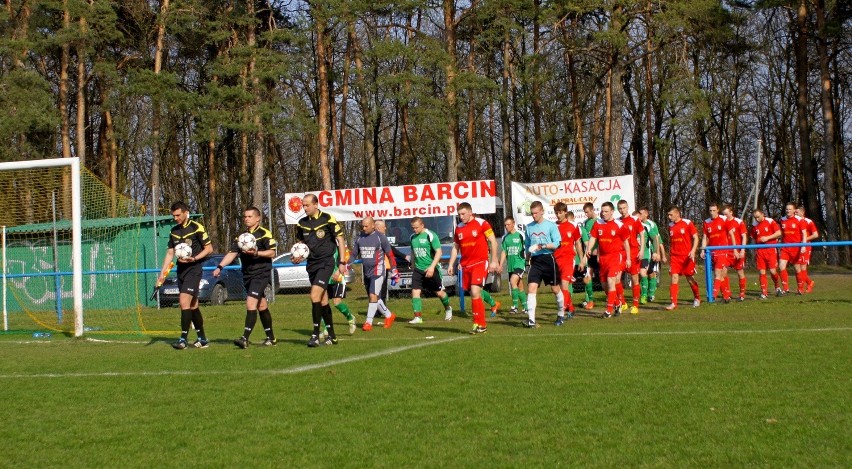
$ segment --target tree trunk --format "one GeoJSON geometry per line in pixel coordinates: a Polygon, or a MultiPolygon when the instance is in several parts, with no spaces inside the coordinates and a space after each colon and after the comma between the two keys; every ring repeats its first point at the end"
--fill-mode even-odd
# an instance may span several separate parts
{"type": "Polygon", "coordinates": [[[795,68],[795,75],[797,91],[796,107],[797,115],[797,127],[800,145],[801,183],[799,193],[809,215],[819,226],[825,226],[824,219],[815,188],[821,187],[818,180],[810,142],[810,128],[808,102],[808,46],[807,42],[808,34],[807,16],[808,0],[799,0],[794,38],[795,68]]]}
{"type": "MultiPolygon", "coordinates": [[[[617,45],[613,50],[611,60],[610,100],[611,106],[608,114],[610,130],[610,138],[608,144],[609,171],[608,175],[622,175],[624,171],[622,156],[623,136],[624,130],[623,119],[624,93],[622,80],[624,69],[624,64],[621,58],[621,46],[617,45]]],[[[618,35],[622,35],[623,22],[622,13],[624,7],[617,3],[613,10],[612,29],[618,35]]]]}
{"type": "Polygon", "coordinates": [[[458,118],[456,106],[457,96],[455,85],[457,57],[456,46],[457,42],[456,35],[456,9],[455,0],[442,0],[446,45],[446,51],[448,55],[447,62],[445,66],[446,81],[445,92],[445,101],[447,109],[447,132],[446,136],[447,144],[447,168],[446,181],[457,181],[459,174],[458,127],[458,118]]]}
{"type": "Polygon", "coordinates": [[[77,62],[77,91],[76,95],[77,101],[76,142],[77,157],[79,158],[81,166],[85,166],[86,158],[86,137],[85,133],[86,125],[86,103],[85,99],[86,77],[86,58],[85,47],[83,43],[87,30],[87,21],[82,15],[79,22],[80,33],[82,37],[76,48],[77,62]]]}
{"type": "MultiPolygon", "coordinates": [[[[70,121],[68,113],[68,84],[69,78],[68,71],[70,59],[70,42],[64,41],[61,47],[59,94],[59,109],[61,120],[61,132],[62,158],[70,158],[72,155],[71,151],[70,130],[70,121]]],[[[70,15],[67,5],[67,0],[63,0],[63,29],[66,31],[70,30],[70,15]]]]}
{"type": "MultiPolygon", "coordinates": [[[[577,83],[577,75],[574,57],[574,51],[570,48],[566,48],[565,56],[567,61],[572,107],[572,113],[574,129],[575,151],[575,178],[586,178],[586,151],[584,139],[584,124],[579,101],[579,93],[577,83]]],[[[576,14],[572,19],[572,30],[576,31],[578,20],[576,14]]],[[[562,27],[563,36],[567,39],[566,28],[562,27]]]]}
{"type": "MultiPolygon", "coordinates": [[[[465,162],[464,167],[463,179],[478,179],[479,167],[478,149],[476,143],[476,127],[477,117],[474,91],[469,89],[468,92],[468,108],[465,137],[466,141],[466,153],[464,157],[465,162]],[[473,171],[477,169],[475,177],[473,171]]],[[[474,63],[474,51],[476,48],[476,42],[472,39],[470,45],[470,50],[468,54],[468,61],[467,65],[468,73],[472,74],[476,74],[474,63]]]]}
{"type": "MultiPolygon", "coordinates": [[[[825,151],[825,177],[826,181],[824,185],[826,214],[825,235],[828,240],[839,240],[839,226],[838,221],[841,217],[837,207],[837,193],[838,169],[835,161],[842,161],[838,156],[838,149],[836,145],[835,130],[834,98],[833,87],[829,64],[828,43],[825,14],[825,0],[816,0],[815,5],[818,33],[816,37],[820,69],[821,93],[821,103],[824,127],[823,140],[825,151]]],[[[829,264],[835,265],[839,264],[839,257],[836,249],[832,248],[827,251],[829,264]]]]}
{"type": "Polygon", "coordinates": [[[216,136],[215,131],[211,131],[210,136],[207,142],[207,194],[208,196],[207,201],[208,213],[207,218],[209,235],[215,244],[222,241],[219,237],[219,222],[218,218],[219,214],[218,195],[218,178],[220,177],[216,161],[216,136]]]}
{"type": "Polygon", "coordinates": [[[349,70],[351,66],[354,45],[351,37],[347,37],[346,49],[344,53],[344,64],[342,74],[342,79],[340,115],[340,121],[336,144],[334,147],[335,160],[334,165],[334,183],[336,188],[343,188],[345,169],[344,161],[345,153],[345,141],[347,129],[347,120],[349,93],[349,70]]]}
{"type": "MultiPolygon", "coordinates": [[[[152,214],[159,215],[161,151],[160,133],[161,113],[159,98],[154,97],[152,104],[153,105],[152,126],[152,138],[153,146],[152,157],[151,180],[152,214]]],[[[162,68],[162,59],[164,42],[166,18],[168,14],[170,0],[161,0],[160,13],[157,19],[157,30],[154,54],[154,74],[159,75],[162,68]]]]}
{"type": "Polygon", "coordinates": [[[265,147],[265,137],[260,109],[263,98],[259,78],[256,73],[256,49],[257,45],[256,38],[256,15],[255,0],[246,0],[247,10],[247,16],[250,21],[248,25],[247,44],[251,51],[248,74],[251,78],[252,87],[251,91],[254,96],[254,105],[252,106],[253,122],[255,137],[252,167],[252,206],[262,208],[265,189],[264,179],[265,167],[264,151],[265,147]]]}
{"type": "MultiPolygon", "coordinates": [[[[647,152],[646,150],[647,162],[644,171],[648,184],[648,204],[651,208],[651,213],[658,213],[656,178],[655,170],[656,148],[655,128],[653,119],[654,97],[653,89],[654,85],[652,69],[653,38],[654,33],[652,11],[652,4],[649,0],[646,7],[647,25],[646,54],[644,59],[645,71],[645,116],[646,138],[647,152]]],[[[642,171],[642,168],[637,168],[638,171],[642,171]]]]}
{"type": "Polygon", "coordinates": [[[612,131],[613,95],[613,71],[611,67],[607,74],[607,80],[605,92],[605,108],[603,121],[602,156],[602,170],[605,176],[612,176],[613,174],[611,151],[612,139],[612,131]]]}
{"type": "Polygon", "coordinates": [[[370,186],[378,186],[378,163],[373,140],[374,118],[374,113],[370,105],[370,101],[368,92],[363,61],[363,54],[358,43],[355,35],[354,24],[349,24],[348,36],[353,48],[357,79],[356,84],[358,91],[358,99],[361,110],[364,131],[363,146],[363,150],[367,171],[365,183],[370,186]]]}
{"type": "MultiPolygon", "coordinates": [[[[16,19],[12,36],[13,39],[20,41],[21,44],[26,44],[26,40],[28,36],[29,25],[29,21],[32,14],[32,9],[29,0],[23,0],[16,16],[12,8],[11,1],[7,0],[6,4],[9,17],[16,19]]],[[[17,51],[13,58],[15,68],[24,69],[24,60],[29,52],[26,47],[21,46],[21,49],[17,51]]]]}
{"type": "MultiPolygon", "coordinates": [[[[840,119],[835,119],[835,130],[834,128],[836,155],[837,159],[835,163],[836,170],[835,175],[837,179],[836,184],[836,195],[839,230],[839,239],[847,240],[852,238],[852,233],[850,233],[850,219],[846,204],[847,198],[847,192],[846,188],[850,186],[847,181],[847,173],[844,167],[846,164],[846,158],[844,154],[844,133],[840,127],[840,119]]],[[[836,53],[838,49],[843,46],[835,44],[831,56],[833,57],[831,70],[834,78],[832,82],[836,84],[841,82],[842,73],[846,69],[840,65],[840,54],[836,53]]],[[[852,264],[852,249],[848,246],[841,250],[840,264],[852,264]]],[[[835,106],[835,116],[837,109],[835,106]]]]}
{"type": "MultiPolygon", "coordinates": [[[[504,31],[502,47],[502,59],[503,63],[501,88],[500,97],[500,113],[502,137],[501,148],[501,155],[504,172],[504,177],[506,177],[505,168],[511,168],[511,134],[509,106],[510,95],[509,91],[510,85],[510,68],[511,54],[510,31],[507,27],[504,31]]],[[[509,173],[507,177],[511,178],[513,174],[509,173]]]]}
{"type": "Polygon", "coordinates": [[[322,187],[323,191],[332,189],[329,155],[329,126],[330,110],[328,65],[329,61],[328,54],[328,45],[327,26],[324,11],[322,14],[315,16],[316,40],[316,47],[318,99],[319,106],[317,119],[318,123],[318,139],[319,161],[322,187]]]}
{"type": "MultiPolygon", "coordinates": [[[[533,134],[534,144],[534,160],[539,171],[543,170],[546,166],[543,157],[542,125],[541,120],[542,112],[540,83],[538,54],[540,53],[540,0],[534,0],[534,5],[532,31],[533,33],[532,38],[533,42],[532,49],[533,55],[531,63],[532,99],[533,134]]],[[[544,176],[540,172],[538,176],[544,176]]]]}
{"type": "Polygon", "coordinates": [[[601,129],[601,124],[606,121],[606,119],[602,119],[600,114],[601,102],[607,92],[599,89],[595,96],[592,112],[593,118],[592,131],[590,137],[589,152],[587,162],[588,165],[586,174],[590,177],[596,174],[596,164],[598,148],[599,137],[601,129]]]}

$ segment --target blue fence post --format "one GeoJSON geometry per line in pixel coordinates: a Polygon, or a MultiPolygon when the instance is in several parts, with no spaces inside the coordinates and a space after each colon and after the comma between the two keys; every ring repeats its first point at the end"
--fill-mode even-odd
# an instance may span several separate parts
{"type": "Polygon", "coordinates": [[[62,295],[62,290],[61,286],[62,280],[59,272],[54,271],[54,275],[55,301],[55,306],[57,314],[57,319],[59,324],[62,324],[63,320],[62,295]]]}
{"type": "Polygon", "coordinates": [[[714,274],[712,266],[712,250],[704,250],[705,257],[704,261],[705,269],[705,275],[706,289],[707,299],[708,303],[713,303],[715,300],[713,293],[713,289],[711,286],[714,280],[714,274]]]}
{"type": "Polygon", "coordinates": [[[461,268],[460,264],[456,270],[457,278],[457,292],[459,292],[460,309],[460,313],[465,314],[465,299],[464,301],[465,295],[464,290],[462,287],[462,275],[461,268]]]}

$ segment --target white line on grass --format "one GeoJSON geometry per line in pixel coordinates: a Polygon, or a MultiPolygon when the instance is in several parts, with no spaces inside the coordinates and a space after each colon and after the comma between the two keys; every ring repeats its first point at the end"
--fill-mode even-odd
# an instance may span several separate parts
{"type": "Polygon", "coordinates": [[[356,355],[323,362],[279,369],[239,370],[208,370],[202,371],[180,370],[173,370],[130,372],[86,372],[15,374],[0,375],[0,379],[43,378],[75,378],[98,377],[133,377],[156,376],[192,376],[215,375],[250,374],[283,375],[288,374],[295,374],[353,362],[367,360],[403,352],[423,347],[447,343],[470,338],[470,336],[457,336],[439,340],[434,340],[382,350],[361,355],[356,355]]]}
{"type": "Polygon", "coordinates": [[[681,331],[634,331],[612,332],[589,332],[558,334],[549,333],[528,335],[528,337],[578,336],[656,336],[679,335],[711,335],[734,334],[763,334],[786,333],[827,332],[835,332],[852,331],[852,327],[839,327],[837,328],[808,328],[786,329],[771,329],[761,330],[757,329],[731,330],[703,330],[681,331]]]}

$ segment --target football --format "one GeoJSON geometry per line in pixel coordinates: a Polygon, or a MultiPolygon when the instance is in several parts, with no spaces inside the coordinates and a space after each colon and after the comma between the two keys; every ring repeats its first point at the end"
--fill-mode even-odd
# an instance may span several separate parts
{"type": "Polygon", "coordinates": [[[304,259],[308,257],[310,251],[307,245],[303,243],[297,243],[292,246],[291,251],[291,258],[295,259],[298,258],[304,259]]]}
{"type": "Polygon", "coordinates": [[[257,245],[256,238],[250,233],[243,233],[238,236],[237,242],[238,248],[243,252],[249,251],[255,249],[257,245]]]}
{"type": "Polygon", "coordinates": [[[175,255],[178,260],[186,259],[192,255],[192,249],[188,244],[184,243],[178,243],[174,248],[175,255]]]}

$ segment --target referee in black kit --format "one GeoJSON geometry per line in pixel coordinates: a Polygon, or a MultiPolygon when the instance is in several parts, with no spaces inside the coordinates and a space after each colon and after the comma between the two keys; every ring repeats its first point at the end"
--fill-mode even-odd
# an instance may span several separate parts
{"type": "MultiPolygon", "coordinates": [[[[319,347],[320,321],[324,321],[327,327],[328,336],[323,344],[327,345],[337,345],[337,340],[333,325],[332,313],[328,298],[328,282],[334,270],[336,259],[341,259],[338,263],[338,268],[341,275],[346,275],[347,269],[343,254],[347,251],[342,227],[333,216],[319,210],[317,197],[313,194],[308,194],[303,197],[302,203],[306,216],[300,219],[296,227],[296,238],[306,244],[310,251],[307,261],[307,270],[311,286],[310,296],[312,305],[313,333],[308,342],[308,347],[319,347]],[[335,257],[336,252],[342,253],[335,257]]],[[[302,258],[294,258],[290,260],[295,264],[302,262],[302,258]]]]}
{"type": "Polygon", "coordinates": [[[224,267],[229,265],[239,254],[246,293],[246,317],[243,335],[234,341],[235,345],[243,349],[247,348],[249,344],[249,338],[255,326],[259,315],[266,336],[265,340],[261,344],[265,346],[275,346],[277,342],[272,327],[272,318],[265,293],[266,286],[270,283],[272,264],[272,260],[277,252],[277,244],[270,231],[260,225],[261,219],[261,211],[255,207],[249,207],[244,210],[243,221],[246,229],[233,240],[230,249],[213,272],[213,277],[218,277],[224,267]],[[243,251],[238,244],[239,237],[246,233],[254,236],[257,245],[252,249],[243,251]]]}
{"type": "Polygon", "coordinates": [[[177,224],[171,229],[168,247],[157,283],[161,285],[170,271],[175,252],[175,247],[183,242],[191,248],[191,255],[182,259],[177,259],[177,272],[179,293],[179,303],[181,310],[181,338],[172,345],[175,349],[181,350],[188,347],[187,338],[190,327],[194,325],[198,338],[192,345],[197,348],[206,348],[209,343],[204,332],[202,315],[199,308],[198,294],[202,273],[202,259],[213,252],[212,244],[203,225],[189,219],[190,211],[188,206],[183,202],[176,202],[171,205],[170,210],[174,220],[177,224]]]}

